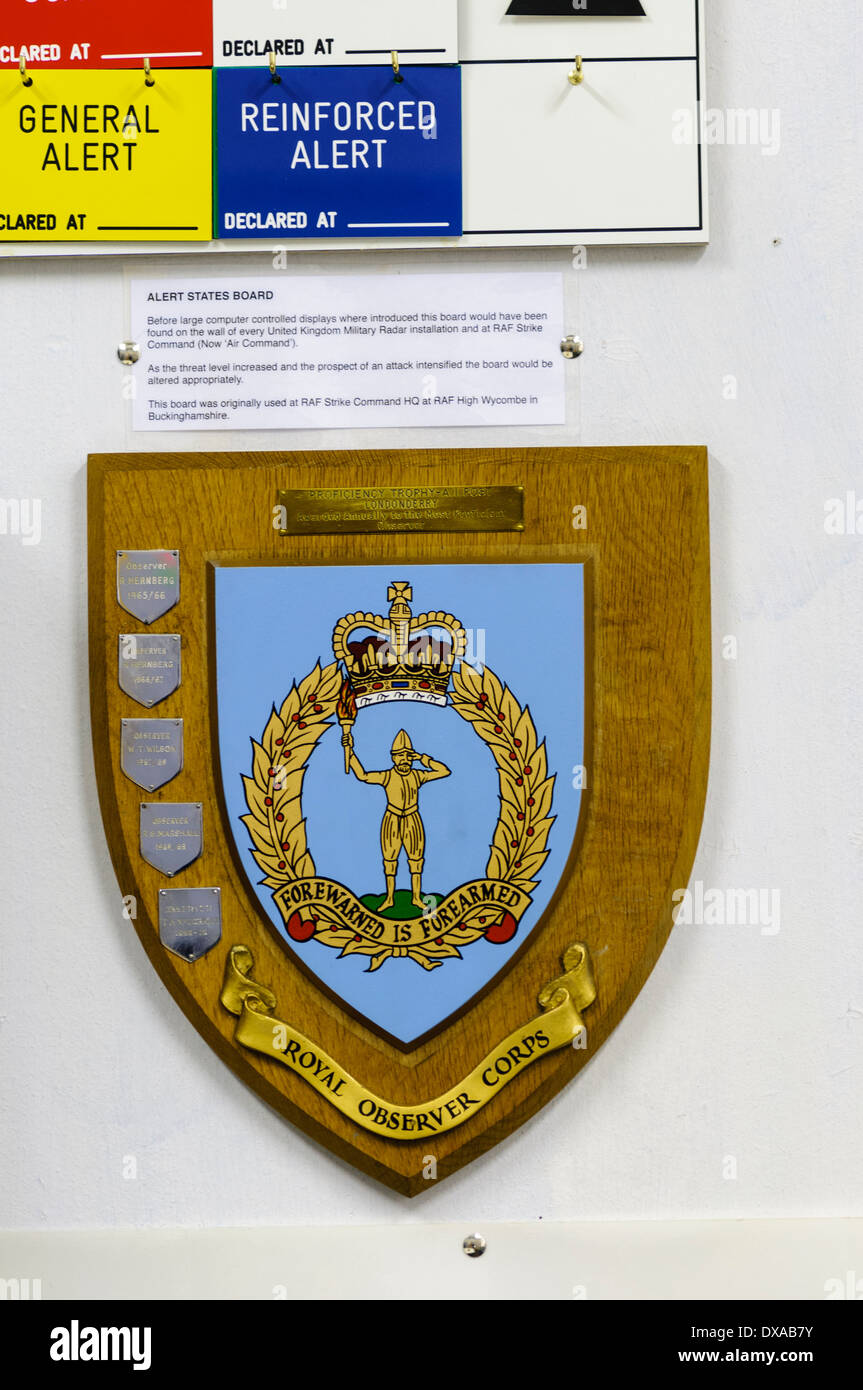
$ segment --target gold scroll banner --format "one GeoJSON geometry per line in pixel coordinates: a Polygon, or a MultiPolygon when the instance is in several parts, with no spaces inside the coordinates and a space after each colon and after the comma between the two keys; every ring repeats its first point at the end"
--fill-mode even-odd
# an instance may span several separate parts
{"type": "Polygon", "coordinates": [[[517,924],[530,905],[531,895],[516,887],[500,880],[479,880],[466,884],[450,893],[433,909],[419,917],[402,920],[386,918],[369,908],[350,890],[336,882],[317,877],[292,881],[273,895],[286,923],[295,913],[321,920],[332,930],[349,929],[357,936],[374,943],[391,947],[407,947],[424,943],[452,929],[481,935],[488,919],[498,922],[502,911],[510,914],[517,924]]]}
{"type": "Polygon", "coordinates": [[[271,991],[250,978],[255,963],[248,947],[236,944],[229,952],[221,997],[223,1007],[238,1018],[234,1041],[288,1067],[352,1121],[368,1131],[395,1141],[409,1141],[451,1130],[465,1122],[538,1057],[571,1044],[586,1028],[579,1013],[593,1002],[596,993],[588,949],[582,942],[568,947],[563,959],[565,973],[545,986],[538,997],[543,1013],[509,1035],[458,1084],[446,1093],[417,1106],[400,1106],[374,1095],[299,1032],[273,1016],[277,1001],[271,991]]]}

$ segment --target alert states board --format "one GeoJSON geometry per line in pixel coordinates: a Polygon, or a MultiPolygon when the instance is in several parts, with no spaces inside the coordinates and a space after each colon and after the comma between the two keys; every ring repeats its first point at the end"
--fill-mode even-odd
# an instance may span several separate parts
{"type": "Polygon", "coordinates": [[[289,250],[407,246],[466,247],[702,243],[708,239],[706,160],[698,118],[704,83],[704,0],[587,0],[577,10],[563,0],[442,0],[433,7],[401,0],[325,0],[278,6],[267,0],[191,0],[176,22],[166,0],[153,0],[143,12],[100,0],[4,0],[0,26],[0,256],[87,254],[253,249],[275,242],[289,250]]]}

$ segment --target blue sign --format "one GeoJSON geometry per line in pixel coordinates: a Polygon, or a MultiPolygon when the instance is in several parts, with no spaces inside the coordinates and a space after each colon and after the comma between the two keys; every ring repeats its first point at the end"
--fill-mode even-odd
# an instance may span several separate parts
{"type": "Polygon", "coordinates": [[[266,68],[216,70],[217,236],[225,238],[298,237],[460,236],[462,225],[461,74],[456,66],[420,66],[403,68],[398,82],[390,68],[284,68],[275,82],[266,68]]]}

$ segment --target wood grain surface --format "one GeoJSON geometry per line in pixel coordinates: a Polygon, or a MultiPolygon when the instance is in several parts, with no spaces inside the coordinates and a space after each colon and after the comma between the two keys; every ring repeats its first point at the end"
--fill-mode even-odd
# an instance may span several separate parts
{"type": "MultiPolygon", "coordinates": [[[[672,893],[686,886],[700,831],[709,765],[711,679],[707,459],[704,448],[628,448],[92,456],[88,470],[90,663],[94,753],[104,824],[121,892],[138,898],[136,930],[162,980],[198,1031],[239,1076],[283,1115],[353,1165],[409,1197],[428,1187],[422,1172],[427,1154],[435,1157],[440,1181],[502,1140],[556,1094],[592,1056],[623,1017],[659,956],[672,925],[672,893]],[[225,817],[215,737],[210,567],[213,563],[302,565],[460,563],[586,562],[586,785],[576,839],[556,900],[506,972],[461,1017],[408,1053],[363,1026],[298,965],[246,887],[225,817]],[[563,951],[577,939],[589,944],[596,976],[597,998],[585,1015],[590,1046],[541,1056],[459,1129],[398,1144],[361,1130],[288,1068],[234,1046],[234,1019],[218,1003],[227,951],[238,942],[251,947],[255,978],[275,992],[278,1013],[371,1090],[398,1105],[418,1104],[453,1087],[509,1032],[537,1015],[539,991],[560,973],[563,951]],[[220,945],[193,964],[163,949],[158,932],[158,890],[170,882],[143,861],[138,850],[139,804],[148,798],[120,768],[120,719],[147,716],[184,719],[185,766],[157,795],[160,800],[204,803],[204,853],[169,886],[222,888],[223,933],[220,945]],[[518,534],[402,534],[281,537],[272,526],[278,490],[284,487],[524,485],[526,530],[518,534]],[[138,631],[182,633],[182,687],[149,712],[121,691],[117,679],[118,634],[138,631]],[[177,607],[147,629],[118,606],[116,595],[117,549],[178,549],[181,556],[181,598],[177,607]],[[587,529],[572,529],[574,506],[587,507],[587,529]]],[[[262,692],[262,723],[274,692],[262,692]]]]}

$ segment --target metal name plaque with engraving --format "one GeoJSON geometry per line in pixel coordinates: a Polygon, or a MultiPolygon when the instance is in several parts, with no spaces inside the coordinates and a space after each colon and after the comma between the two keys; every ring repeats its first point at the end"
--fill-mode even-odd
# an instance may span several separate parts
{"type": "Polygon", "coordinates": [[[202,850],[202,803],[143,803],[140,808],[140,852],[145,861],[168,877],[172,877],[200,857],[202,850]]]}
{"type": "Polygon", "coordinates": [[[180,569],[179,552],[159,550],[142,551],[120,550],[117,554],[117,598],[121,607],[142,623],[149,624],[157,620],[173,608],[179,600],[180,582],[180,569]]]}
{"type": "Polygon", "coordinates": [[[122,719],[121,765],[124,773],[138,786],[147,791],[152,792],[167,784],[181,771],[183,764],[183,719],[122,719]]]}
{"type": "Polygon", "coordinates": [[[325,489],[279,489],[276,500],[281,511],[278,530],[280,535],[365,534],[384,532],[507,532],[524,530],[524,489],[520,486],[418,486],[414,487],[353,487],[325,489]]]}
{"type": "Polygon", "coordinates": [[[197,961],[221,940],[221,891],[218,887],[192,889],[163,889],[159,891],[159,933],[162,944],[170,951],[188,961],[197,961]]]}
{"type": "Polygon", "coordinates": [[[181,677],[181,637],[177,635],[148,633],[144,634],[121,634],[119,638],[118,677],[120,688],[138,703],[149,708],[164,700],[179,688],[181,677]]]}

